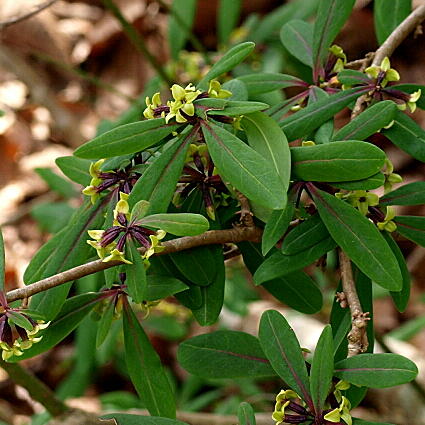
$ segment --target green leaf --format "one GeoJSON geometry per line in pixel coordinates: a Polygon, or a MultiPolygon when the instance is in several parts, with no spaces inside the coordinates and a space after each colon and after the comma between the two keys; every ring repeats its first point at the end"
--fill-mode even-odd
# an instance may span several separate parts
{"type": "Polygon", "coordinates": [[[292,159],[292,171],[293,177],[306,181],[321,181],[330,182],[347,181],[364,179],[376,174],[385,164],[386,156],[384,152],[376,146],[369,143],[358,141],[342,141],[312,146],[294,147],[290,148],[292,159]]]}
{"type": "Polygon", "coordinates": [[[173,0],[169,17],[168,30],[168,37],[171,56],[174,61],[178,60],[179,54],[184,48],[192,29],[197,7],[197,0],[173,0]]]}
{"type": "Polygon", "coordinates": [[[338,73],[338,81],[342,84],[348,86],[365,85],[372,82],[371,78],[366,74],[360,71],[345,69],[338,73]]]}
{"type": "Polygon", "coordinates": [[[394,143],[399,148],[420,161],[425,162],[425,131],[411,118],[402,112],[398,110],[395,116],[393,125],[388,129],[381,132],[394,143]]]}
{"type": "Polygon", "coordinates": [[[280,209],[284,207],[286,193],[279,177],[267,160],[231,133],[215,124],[203,122],[202,128],[207,144],[209,152],[220,173],[234,186],[251,200],[269,208],[280,209]]]}
{"type": "Polygon", "coordinates": [[[401,291],[397,292],[390,292],[390,294],[398,311],[400,312],[404,312],[407,306],[409,300],[410,294],[411,280],[409,271],[407,267],[406,261],[403,254],[400,249],[397,243],[389,233],[384,231],[382,234],[384,237],[395,256],[398,262],[402,276],[403,280],[403,286],[401,291]]]}
{"type": "Polygon", "coordinates": [[[310,384],[304,359],[302,353],[301,348],[293,330],[285,319],[278,311],[272,310],[268,310],[262,314],[259,329],[259,336],[260,344],[271,364],[273,368],[278,374],[306,403],[312,412],[315,411],[309,390],[310,384]]]}
{"type": "Polygon", "coordinates": [[[385,176],[382,172],[378,172],[372,176],[365,179],[359,180],[350,181],[342,182],[330,182],[329,185],[333,186],[340,189],[351,190],[370,190],[378,188],[384,185],[385,181],[385,176]]]}
{"type": "Polygon", "coordinates": [[[275,376],[275,373],[265,355],[257,338],[249,334],[235,331],[224,330],[200,335],[189,339],[180,344],[177,355],[178,363],[191,374],[209,379],[263,377],[275,376]]]}
{"type": "Polygon", "coordinates": [[[323,410],[327,397],[331,389],[334,365],[333,358],[333,352],[334,348],[333,344],[332,329],[330,325],[327,325],[323,330],[316,347],[315,350],[310,372],[310,389],[311,395],[316,411],[316,415],[320,415],[323,410]]]}
{"type": "Polygon", "coordinates": [[[130,376],[131,380],[144,404],[152,415],[175,418],[176,411],[174,394],[167,376],[158,355],[154,349],[129,304],[124,303],[123,323],[125,354],[127,369],[130,376]]]}
{"type": "Polygon", "coordinates": [[[92,178],[89,173],[89,169],[91,161],[79,158],[72,156],[63,156],[65,157],[60,157],[55,160],[56,165],[59,167],[63,174],[73,181],[82,185],[87,186],[92,178]]]}
{"type": "Polygon", "coordinates": [[[380,204],[387,205],[421,205],[425,203],[425,182],[413,182],[400,187],[386,194],[380,198],[380,204]]]}
{"type": "Polygon", "coordinates": [[[211,116],[218,115],[233,116],[237,116],[251,113],[264,110],[270,107],[268,104],[260,102],[248,101],[232,101],[228,100],[222,110],[212,110],[207,113],[211,116]]]}
{"type": "Polygon", "coordinates": [[[36,204],[31,207],[30,214],[36,221],[41,229],[50,233],[54,233],[66,227],[75,211],[75,208],[71,207],[68,202],[47,202],[36,204]]]}
{"type": "Polygon", "coordinates": [[[312,67],[313,65],[313,55],[312,51],[313,39],[313,27],[310,23],[300,20],[292,20],[283,26],[280,32],[280,38],[283,45],[294,57],[307,66],[312,67]]]}
{"type": "Polygon", "coordinates": [[[252,42],[245,42],[237,45],[233,47],[229,50],[221,57],[219,61],[214,64],[208,72],[201,80],[198,85],[198,89],[204,89],[208,88],[208,82],[233,69],[237,65],[245,59],[253,50],[256,45],[252,42]]]}
{"type": "Polygon", "coordinates": [[[13,323],[18,326],[26,330],[31,331],[32,331],[34,327],[33,326],[31,322],[23,315],[17,312],[9,310],[7,313],[8,321],[13,323]]]}
{"type": "Polygon", "coordinates": [[[421,246],[425,246],[425,217],[419,216],[396,216],[393,220],[397,225],[397,231],[405,237],[411,240],[417,244],[421,246]]]}
{"type": "Polygon", "coordinates": [[[147,277],[147,289],[145,299],[148,301],[153,301],[162,299],[188,289],[189,287],[179,279],[165,275],[153,274],[148,274],[147,277]]]}
{"type": "MultiPolygon", "coordinates": [[[[322,293],[314,281],[306,273],[299,271],[295,271],[284,276],[262,283],[263,288],[265,289],[278,300],[283,303],[296,310],[306,314],[314,314],[321,310],[323,303],[322,293]]],[[[264,260],[260,250],[259,244],[255,244],[250,242],[245,242],[237,244],[242,253],[244,262],[251,274],[253,275],[264,260]]]]}
{"type": "Polygon", "coordinates": [[[387,289],[395,291],[401,290],[402,286],[402,278],[399,266],[396,258],[383,237],[375,225],[350,205],[325,192],[315,189],[312,193],[316,206],[323,221],[332,237],[343,250],[358,267],[364,273],[371,278],[374,282],[387,289]]]}
{"type": "Polygon", "coordinates": [[[422,92],[420,97],[416,102],[417,107],[422,108],[420,109],[425,109],[425,85],[415,84],[410,84],[406,83],[408,84],[397,84],[390,87],[391,90],[400,90],[409,94],[411,94],[419,90],[422,92]]]}
{"type": "Polygon", "coordinates": [[[225,275],[224,259],[221,247],[212,248],[214,255],[214,260],[216,271],[217,269],[216,275],[213,281],[210,285],[201,287],[202,303],[198,309],[193,309],[192,312],[198,323],[202,326],[208,326],[213,324],[217,321],[223,305],[224,299],[225,275]]]}
{"type": "Polygon", "coordinates": [[[141,178],[137,181],[132,190],[128,199],[128,202],[131,208],[140,200],[146,200],[150,202],[149,214],[166,212],[174,194],[177,182],[181,174],[189,146],[192,140],[193,133],[182,135],[177,139],[170,143],[164,150],[149,166],[141,178]]]}
{"type": "Polygon", "coordinates": [[[137,249],[134,241],[131,239],[126,242],[126,258],[133,263],[131,264],[126,264],[124,267],[127,278],[126,281],[128,292],[135,303],[140,303],[145,299],[147,291],[147,283],[145,265],[141,256],[137,249]]]}
{"type": "Polygon", "coordinates": [[[160,229],[177,236],[194,236],[206,232],[209,228],[209,222],[205,217],[199,214],[185,213],[170,213],[168,214],[155,214],[144,217],[140,222],[143,226],[151,227],[160,229]]]}
{"type": "Polygon", "coordinates": [[[267,93],[284,88],[296,86],[305,87],[306,83],[298,78],[287,74],[273,73],[255,73],[253,74],[249,74],[238,77],[238,80],[243,82],[247,88],[249,97],[255,96],[261,94],[267,93]]]}
{"type": "Polygon", "coordinates": [[[382,45],[387,38],[398,25],[408,16],[412,9],[412,0],[394,0],[390,2],[386,0],[374,0],[374,20],[376,36],[380,45],[382,45]]]}
{"type": "Polygon", "coordinates": [[[101,419],[115,419],[117,425],[189,425],[183,422],[176,420],[165,418],[153,416],[137,415],[121,413],[111,413],[102,416],[101,419]]]}
{"type": "Polygon", "coordinates": [[[23,355],[17,357],[13,357],[10,361],[19,361],[33,357],[50,349],[55,346],[73,331],[78,325],[89,313],[102,298],[102,294],[90,292],[75,296],[66,300],[56,318],[46,329],[39,332],[43,337],[41,341],[32,345],[32,347],[24,351],[23,355]]]}
{"type": "Polygon", "coordinates": [[[356,385],[365,386],[372,388],[385,388],[403,384],[411,381],[417,377],[418,370],[415,364],[410,360],[400,355],[387,353],[383,354],[363,354],[345,359],[335,364],[335,376],[356,385]]]}
{"type": "Polygon", "coordinates": [[[63,198],[68,199],[76,196],[78,194],[75,190],[73,185],[69,181],[58,175],[49,168],[35,168],[35,172],[46,182],[51,190],[57,193],[63,197],[63,198]]]}
{"type": "MultiPolygon", "coordinates": [[[[87,231],[90,229],[99,229],[105,220],[103,214],[106,200],[100,200],[93,206],[88,199],[84,205],[77,210],[64,230],[60,232],[53,238],[56,244],[47,242],[51,252],[43,247],[40,251],[40,257],[38,252],[31,262],[29,267],[32,273],[25,273],[24,277],[26,277],[25,283],[29,284],[41,279],[45,278],[79,265],[85,263],[90,256],[94,255],[93,248],[89,246],[86,242],[88,238],[87,231]]],[[[35,295],[31,300],[30,307],[45,315],[48,320],[52,320],[60,310],[67,296],[71,283],[67,283],[56,287],[35,295]]]]}
{"type": "Polygon", "coordinates": [[[3,292],[5,289],[5,257],[4,242],[1,227],[0,228],[0,292],[3,292]]]}
{"type": "Polygon", "coordinates": [[[218,39],[220,44],[224,45],[229,42],[229,38],[232,32],[236,26],[238,22],[240,16],[241,8],[241,0],[220,0],[217,13],[217,23],[218,39]]]}
{"type": "Polygon", "coordinates": [[[193,285],[189,285],[189,289],[183,291],[175,294],[175,298],[184,306],[191,310],[199,309],[202,305],[203,299],[200,286],[193,285]]]}
{"type": "Polygon", "coordinates": [[[292,141],[305,135],[309,134],[314,130],[327,121],[352,102],[367,90],[363,88],[352,88],[354,89],[345,90],[311,104],[281,121],[280,125],[289,141],[292,141]]]}
{"type": "Polygon", "coordinates": [[[322,67],[329,53],[328,49],[332,43],[351,13],[355,0],[323,0],[320,1],[316,19],[314,26],[313,37],[313,53],[314,75],[314,80],[316,80],[321,73],[322,67]]]}
{"type": "Polygon", "coordinates": [[[75,150],[74,155],[81,158],[93,159],[102,158],[108,158],[125,154],[136,153],[152,146],[163,139],[181,126],[181,124],[175,123],[166,124],[162,117],[157,119],[145,120],[127,124],[113,129],[96,137],[90,141],[82,145],[75,150]]]}
{"type": "Polygon", "coordinates": [[[130,222],[142,220],[146,215],[150,207],[150,203],[149,202],[144,200],[139,200],[134,206],[131,211],[130,220],[130,222]]]}
{"type": "Polygon", "coordinates": [[[231,79],[222,84],[222,88],[231,92],[232,94],[233,95],[228,98],[229,102],[231,100],[235,100],[244,101],[248,100],[248,93],[246,85],[241,81],[237,79],[231,79]]]}
{"type": "Polygon", "coordinates": [[[283,255],[280,251],[276,251],[265,260],[258,269],[253,276],[255,284],[258,285],[268,281],[279,277],[288,275],[290,273],[298,270],[309,265],[329,251],[335,248],[336,244],[332,238],[328,237],[306,250],[294,255],[283,255]]]}
{"type": "Polygon", "coordinates": [[[295,201],[294,194],[290,195],[286,207],[282,210],[274,210],[271,215],[265,226],[262,237],[262,254],[265,256],[280,239],[285,233],[291,221],[294,214],[295,208],[295,201]]]}
{"type": "Polygon", "coordinates": [[[182,275],[191,282],[200,286],[208,286],[213,282],[217,274],[217,270],[213,253],[213,248],[206,246],[174,253],[170,254],[170,257],[177,268],[182,275]]]}
{"type": "Polygon", "coordinates": [[[102,345],[106,338],[108,334],[111,327],[114,316],[115,307],[115,303],[111,300],[104,311],[99,321],[96,336],[96,348],[98,348],[102,345]]]}
{"type": "Polygon", "coordinates": [[[243,117],[241,124],[247,134],[248,143],[254,150],[262,155],[271,165],[279,176],[285,191],[285,196],[288,189],[290,176],[291,164],[291,156],[287,139],[277,123],[270,117],[260,112],[256,112],[243,117]]]}
{"type": "Polygon", "coordinates": [[[370,107],[360,114],[353,120],[343,127],[334,135],[333,140],[364,140],[379,131],[393,120],[398,109],[395,103],[389,100],[387,101],[381,101],[370,107]]]}
{"type": "Polygon", "coordinates": [[[302,222],[292,230],[289,233],[284,239],[281,250],[284,255],[292,255],[297,254],[308,249],[329,237],[329,232],[318,214],[315,215],[302,222]]]}
{"type": "Polygon", "coordinates": [[[241,402],[238,408],[238,413],[239,425],[256,425],[256,423],[254,411],[252,407],[249,403],[245,402],[241,402]]]}

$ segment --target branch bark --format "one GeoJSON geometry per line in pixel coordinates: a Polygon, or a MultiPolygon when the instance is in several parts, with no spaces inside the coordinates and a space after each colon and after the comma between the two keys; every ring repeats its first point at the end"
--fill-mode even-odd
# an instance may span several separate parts
{"type": "MultiPolygon", "coordinates": [[[[243,241],[250,241],[257,242],[261,241],[262,230],[255,227],[244,227],[240,226],[232,229],[208,231],[200,235],[183,237],[164,242],[165,250],[155,255],[162,255],[181,251],[197,247],[206,245],[230,243],[235,243],[243,241]]],[[[21,288],[10,291],[6,294],[7,301],[10,302],[21,299],[27,298],[35,294],[94,273],[123,263],[117,261],[105,262],[101,260],[96,260],[70,269],[21,288]]],[[[143,253],[143,249],[138,250],[143,253]]]]}

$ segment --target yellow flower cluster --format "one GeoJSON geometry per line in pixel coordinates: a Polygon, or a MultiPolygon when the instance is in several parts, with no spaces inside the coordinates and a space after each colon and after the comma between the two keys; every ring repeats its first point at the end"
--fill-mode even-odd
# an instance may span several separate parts
{"type": "Polygon", "coordinates": [[[23,355],[23,351],[30,348],[34,344],[42,340],[42,336],[37,337],[38,332],[48,327],[50,322],[44,323],[46,322],[39,320],[32,330],[26,330],[27,335],[27,339],[18,338],[14,341],[12,347],[7,343],[3,341],[0,341],[0,347],[2,351],[2,358],[5,362],[13,356],[19,356],[23,355]]]}
{"type": "Polygon", "coordinates": [[[101,159],[96,162],[90,164],[89,172],[92,178],[89,185],[83,189],[82,193],[86,195],[91,197],[92,204],[94,204],[99,197],[99,193],[97,192],[96,188],[102,181],[99,176],[101,169],[102,164],[104,163],[105,159],[101,159]]]}
{"type": "Polygon", "coordinates": [[[298,394],[291,390],[281,390],[276,397],[275,409],[272,415],[272,420],[276,421],[276,425],[280,425],[284,422],[285,414],[285,409],[289,404],[291,400],[299,398],[298,394]]]}

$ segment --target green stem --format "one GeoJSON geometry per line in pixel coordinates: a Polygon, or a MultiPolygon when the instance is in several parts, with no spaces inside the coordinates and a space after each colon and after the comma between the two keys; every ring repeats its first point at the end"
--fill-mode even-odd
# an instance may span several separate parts
{"type": "Polygon", "coordinates": [[[52,390],[34,375],[30,372],[18,364],[6,362],[0,359],[0,367],[4,369],[14,383],[25,388],[33,399],[43,405],[52,416],[58,416],[68,411],[68,407],[60,400],[55,395],[52,390]]]}
{"type": "Polygon", "coordinates": [[[138,32],[134,26],[124,17],[120,10],[116,5],[113,0],[102,0],[105,6],[115,17],[120,23],[124,32],[140,53],[142,53],[156,71],[158,75],[163,81],[167,86],[171,86],[172,83],[169,77],[155,57],[150,53],[143,39],[138,32]]]}

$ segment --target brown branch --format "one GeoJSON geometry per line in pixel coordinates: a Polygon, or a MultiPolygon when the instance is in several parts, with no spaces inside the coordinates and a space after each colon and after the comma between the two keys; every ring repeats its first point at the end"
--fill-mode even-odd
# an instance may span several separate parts
{"type": "Polygon", "coordinates": [[[352,320],[352,328],[348,335],[348,357],[350,357],[365,352],[368,346],[368,341],[366,331],[368,316],[369,313],[364,313],[361,306],[352,272],[351,262],[347,255],[339,248],[339,257],[342,285],[345,300],[350,309],[352,320]]]}
{"type": "Polygon", "coordinates": [[[49,7],[58,0],[49,0],[36,6],[28,12],[21,15],[15,16],[4,21],[0,22],[0,30],[17,23],[30,18],[44,10],[49,7]]]}
{"type": "MultiPolygon", "coordinates": [[[[258,242],[261,240],[262,230],[255,227],[236,227],[232,229],[208,231],[200,235],[183,237],[164,242],[165,249],[156,255],[162,255],[181,251],[196,247],[214,244],[235,243],[243,241],[249,241],[258,242]]],[[[60,285],[106,269],[121,264],[119,261],[107,262],[106,263],[101,260],[95,260],[70,269],[21,288],[9,291],[6,295],[8,302],[26,298],[38,293],[60,285]]],[[[138,250],[143,253],[143,249],[138,250]]]]}

